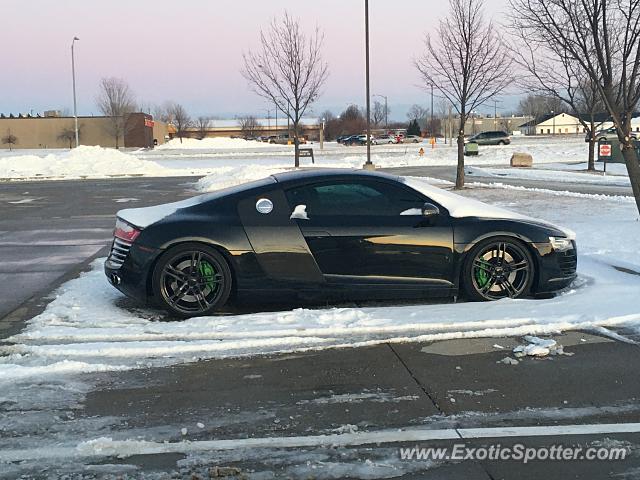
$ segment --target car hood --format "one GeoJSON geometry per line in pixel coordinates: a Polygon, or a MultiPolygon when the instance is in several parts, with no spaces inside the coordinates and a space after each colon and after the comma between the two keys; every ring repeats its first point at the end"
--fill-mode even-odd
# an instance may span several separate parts
{"type": "Polygon", "coordinates": [[[437,187],[418,177],[401,177],[402,181],[408,186],[422,193],[448,210],[450,216],[456,218],[474,217],[478,218],[493,219],[515,220],[539,226],[548,227],[552,228],[561,232],[569,239],[576,239],[576,233],[565,227],[559,226],[543,220],[534,218],[476,200],[461,196],[437,187]]]}

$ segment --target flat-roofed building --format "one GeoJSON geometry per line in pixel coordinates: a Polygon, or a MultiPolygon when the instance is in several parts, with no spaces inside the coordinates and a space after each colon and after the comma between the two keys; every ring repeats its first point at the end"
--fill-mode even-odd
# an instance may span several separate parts
{"type": "MultiPolygon", "coordinates": [[[[74,117],[60,116],[56,111],[48,111],[46,116],[38,116],[24,115],[12,116],[0,115],[0,138],[6,137],[10,134],[16,141],[10,147],[14,149],[66,148],[75,145],[75,126],[74,117]]],[[[151,115],[139,112],[129,115],[124,128],[124,133],[117,141],[117,147],[134,148],[150,148],[157,144],[163,144],[168,134],[167,125],[162,122],[154,121],[151,115]]],[[[104,116],[80,116],[78,120],[80,144],[92,146],[116,147],[116,139],[111,129],[112,119],[104,116]]],[[[9,145],[0,143],[0,148],[9,148],[9,145]]]]}

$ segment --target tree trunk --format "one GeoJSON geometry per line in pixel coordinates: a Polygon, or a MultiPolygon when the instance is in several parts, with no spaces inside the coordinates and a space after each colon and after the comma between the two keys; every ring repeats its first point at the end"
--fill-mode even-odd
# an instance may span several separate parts
{"type": "Polygon", "coordinates": [[[460,126],[458,134],[457,143],[457,167],[455,189],[463,189],[465,181],[464,160],[464,139],[465,117],[463,113],[460,117],[460,126]]]}
{"type": "Polygon", "coordinates": [[[638,211],[640,214],[640,164],[632,143],[622,145],[622,154],[625,161],[635,200],[638,211]]]}
{"type": "Polygon", "coordinates": [[[298,122],[294,122],[294,146],[295,158],[295,162],[294,164],[295,168],[299,168],[300,164],[299,155],[299,126],[298,122]]]}
{"type": "Polygon", "coordinates": [[[588,171],[595,171],[595,150],[596,140],[594,136],[594,132],[592,132],[589,140],[588,165],[588,171]]]}

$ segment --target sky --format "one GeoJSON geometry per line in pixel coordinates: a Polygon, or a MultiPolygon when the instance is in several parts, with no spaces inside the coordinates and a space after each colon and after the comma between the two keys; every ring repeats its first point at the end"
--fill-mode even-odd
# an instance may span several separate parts
{"type": "MultiPolygon", "coordinates": [[[[127,80],[139,103],[146,108],[169,99],[182,103],[193,116],[208,115],[226,118],[244,114],[265,116],[270,105],[252,92],[241,74],[242,53],[257,47],[260,29],[287,11],[311,32],[317,24],[325,33],[323,57],[328,62],[330,74],[320,98],[313,108],[315,114],[331,108],[337,114],[352,103],[364,105],[364,0],[180,0],[112,0],[105,2],[78,0],[3,0],[4,23],[0,34],[5,50],[2,63],[0,113],[34,113],[52,109],[72,111],[71,63],[70,46],[74,36],[80,37],[75,48],[79,115],[98,114],[95,99],[100,78],[114,76],[127,80]]],[[[424,49],[424,37],[448,11],[447,2],[431,0],[370,0],[371,93],[388,96],[391,118],[402,120],[408,107],[413,103],[429,106],[429,93],[422,88],[413,61],[424,49]]],[[[496,19],[503,15],[507,0],[485,0],[486,16],[496,19]]],[[[503,109],[512,108],[517,102],[514,96],[503,97],[503,109]]]]}

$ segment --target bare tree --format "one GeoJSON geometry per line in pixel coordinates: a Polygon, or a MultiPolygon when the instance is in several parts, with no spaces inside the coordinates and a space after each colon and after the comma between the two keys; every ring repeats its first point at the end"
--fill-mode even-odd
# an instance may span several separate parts
{"type": "Polygon", "coordinates": [[[174,102],[169,102],[167,105],[167,113],[170,118],[172,123],[176,130],[176,135],[182,144],[183,138],[188,136],[188,129],[193,126],[193,122],[186,110],[182,105],[174,102]]]}
{"type": "Polygon", "coordinates": [[[128,117],[136,110],[134,97],[128,85],[124,80],[113,77],[100,79],[99,91],[96,102],[99,109],[109,120],[107,128],[108,132],[114,137],[116,150],[118,149],[120,139],[124,137],[129,127],[128,117]]]}
{"type": "MultiPolygon", "coordinates": [[[[57,136],[57,140],[64,142],[69,144],[69,148],[71,149],[75,140],[75,129],[70,127],[65,127],[59,132],[61,133],[57,136]]],[[[82,134],[82,124],[78,128],[78,137],[81,138],[82,134]]]]}
{"type": "Polygon", "coordinates": [[[255,93],[275,104],[281,112],[285,112],[290,119],[293,127],[295,150],[295,167],[299,167],[299,146],[300,122],[307,109],[318,97],[328,74],[327,64],[322,60],[321,51],[324,37],[318,26],[310,36],[305,35],[298,21],[285,13],[281,20],[274,19],[267,30],[260,33],[260,47],[243,55],[244,67],[242,74],[249,83],[255,93]]]}
{"type": "Polygon", "coordinates": [[[10,152],[11,151],[12,151],[13,146],[17,144],[18,142],[18,138],[14,135],[12,134],[10,129],[8,129],[6,135],[2,137],[1,142],[5,145],[9,145],[10,152]]]}
{"type": "Polygon", "coordinates": [[[494,28],[492,23],[485,21],[483,14],[483,0],[450,0],[450,17],[440,21],[434,37],[427,33],[425,42],[426,52],[414,62],[426,87],[432,86],[451,102],[459,115],[458,148],[458,160],[456,182],[456,188],[462,188],[464,184],[464,127],[469,113],[488,100],[503,91],[512,81],[511,65],[512,61],[501,38],[494,28]]]}
{"type": "Polygon", "coordinates": [[[640,167],[631,135],[631,121],[640,99],[640,2],[634,0],[509,0],[513,11],[513,28],[522,28],[522,34],[538,55],[557,55],[569,58],[595,85],[615,126],[638,210],[640,211],[640,167]]]}
{"type": "Polygon", "coordinates": [[[196,126],[198,133],[198,138],[201,140],[205,138],[210,124],[211,118],[207,116],[199,116],[196,121],[196,126]]]}
{"type": "Polygon", "coordinates": [[[511,31],[516,43],[522,47],[513,51],[513,59],[520,67],[524,74],[520,80],[521,85],[528,90],[538,94],[529,96],[520,103],[534,111],[534,118],[539,118],[541,112],[534,110],[543,109],[544,113],[556,112],[556,114],[566,109],[576,118],[589,138],[588,159],[588,171],[595,171],[595,155],[596,131],[604,121],[603,114],[605,107],[596,84],[572,58],[568,56],[554,43],[543,56],[533,49],[534,45],[526,41],[526,31],[512,27],[511,31]]]}
{"type": "Polygon", "coordinates": [[[262,126],[257,120],[255,116],[247,115],[238,118],[238,122],[243,138],[247,139],[251,137],[255,137],[262,126]]]}
{"type": "Polygon", "coordinates": [[[371,121],[376,127],[383,123],[387,123],[386,121],[388,117],[388,106],[386,111],[385,108],[385,104],[379,101],[374,101],[372,110],[371,115],[371,121]]]}
{"type": "Polygon", "coordinates": [[[152,110],[152,114],[155,119],[165,123],[172,123],[172,118],[170,110],[173,102],[166,101],[159,105],[155,105],[152,110]]]}
{"type": "Polygon", "coordinates": [[[428,117],[428,110],[417,104],[413,104],[409,109],[407,113],[407,118],[410,120],[417,120],[421,122],[428,117]]]}
{"type": "Polygon", "coordinates": [[[537,93],[531,93],[519,101],[518,109],[523,115],[532,117],[533,119],[538,120],[552,112],[558,113],[565,109],[566,107],[560,99],[545,92],[540,92],[540,87],[536,85],[532,86],[530,84],[530,80],[527,84],[526,78],[521,81],[526,89],[535,91],[537,93]]]}

